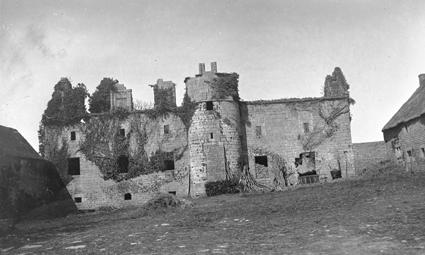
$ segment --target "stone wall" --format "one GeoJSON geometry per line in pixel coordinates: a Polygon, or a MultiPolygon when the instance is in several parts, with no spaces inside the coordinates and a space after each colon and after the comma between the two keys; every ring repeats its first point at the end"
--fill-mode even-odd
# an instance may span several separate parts
{"type": "Polygon", "coordinates": [[[200,103],[197,108],[193,117],[189,132],[190,167],[192,188],[191,189],[191,195],[196,197],[205,195],[205,183],[209,181],[224,180],[240,170],[241,143],[240,138],[240,121],[239,106],[237,102],[231,101],[213,101],[213,110],[206,110],[206,102],[200,103]]]}
{"type": "Polygon", "coordinates": [[[379,168],[388,164],[391,160],[391,156],[387,150],[387,146],[383,140],[378,142],[354,143],[353,145],[356,173],[358,175],[365,173],[369,170],[373,170],[379,168]]]}
{"type": "MultiPolygon", "coordinates": [[[[44,129],[47,144],[45,153],[46,157],[55,162],[55,151],[59,151],[66,145],[66,158],[79,158],[80,166],[80,175],[69,175],[67,165],[58,168],[62,178],[66,183],[66,187],[75,201],[79,210],[87,210],[102,207],[121,207],[131,205],[139,205],[144,203],[159,192],[165,193],[172,192],[179,196],[187,196],[189,191],[189,152],[187,148],[187,136],[186,129],[179,117],[171,113],[153,119],[145,114],[134,112],[124,119],[118,120],[120,129],[124,129],[125,133],[129,133],[129,154],[136,153],[139,145],[130,132],[136,120],[140,129],[146,131],[147,139],[143,149],[149,157],[154,155],[157,151],[168,152],[175,152],[174,170],[162,171],[141,175],[119,181],[111,179],[105,180],[104,174],[96,164],[88,159],[81,149],[81,145],[85,139],[87,123],[64,127],[48,127],[44,129]],[[71,131],[76,133],[75,140],[71,140],[71,131]],[[131,194],[131,200],[125,200],[125,194],[131,194]],[[168,131],[166,134],[164,125],[168,125],[168,131]]],[[[103,137],[107,141],[113,141],[111,137],[103,137]]],[[[96,117],[92,117],[91,121],[95,121],[96,117]]],[[[100,152],[106,148],[99,148],[100,152]]]]}
{"type": "Polygon", "coordinates": [[[390,132],[394,132],[393,138],[386,142],[386,147],[390,154],[393,161],[394,162],[404,166],[407,171],[425,171],[425,117],[424,115],[419,118],[414,119],[410,121],[404,125],[400,125],[392,130],[387,131],[390,132]]]}
{"type": "Polygon", "coordinates": [[[300,154],[306,152],[315,152],[315,169],[322,180],[331,180],[330,170],[341,169],[343,177],[354,176],[354,157],[352,147],[350,123],[349,103],[347,98],[337,99],[332,99],[316,98],[318,99],[246,102],[243,119],[245,123],[247,153],[250,170],[253,176],[261,176],[264,182],[273,182],[277,168],[270,160],[268,167],[269,173],[264,173],[264,168],[260,174],[255,173],[255,156],[269,156],[276,153],[286,161],[288,169],[291,174],[288,184],[293,185],[298,182],[298,173],[306,172],[300,166],[296,166],[295,162],[296,158],[300,158],[300,154]],[[319,113],[319,108],[328,113],[339,107],[347,110],[334,120],[335,130],[331,130],[319,113]],[[311,136],[315,139],[314,143],[307,142],[311,136]]]}

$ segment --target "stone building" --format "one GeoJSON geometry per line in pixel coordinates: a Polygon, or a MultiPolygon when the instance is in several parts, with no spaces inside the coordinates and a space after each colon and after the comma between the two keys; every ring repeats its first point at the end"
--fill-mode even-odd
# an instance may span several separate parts
{"type": "Polygon", "coordinates": [[[402,106],[384,127],[382,130],[387,147],[392,156],[392,160],[397,163],[406,167],[406,170],[410,171],[425,170],[425,74],[419,74],[419,86],[413,94],[402,106]]]}
{"type": "MultiPolygon", "coordinates": [[[[186,91],[182,106],[176,107],[175,86],[173,82],[160,79],[152,87],[154,91],[155,108],[141,111],[134,111],[131,105],[118,104],[111,101],[111,105],[121,105],[126,111],[119,116],[111,113],[92,114],[85,122],[64,126],[43,126],[41,140],[44,145],[44,155],[54,161],[67,162],[66,166],[58,167],[61,177],[67,180],[67,186],[79,209],[90,209],[106,206],[123,206],[143,203],[159,192],[195,197],[204,196],[206,182],[235,178],[241,175],[243,169],[258,183],[277,189],[293,185],[328,181],[340,177],[344,178],[354,175],[354,160],[351,137],[349,87],[340,69],[336,68],[332,74],[326,78],[324,96],[313,98],[241,101],[238,91],[238,74],[217,72],[217,64],[213,62],[208,72],[203,64],[199,64],[199,73],[185,79],[186,91]]],[[[128,93],[123,102],[129,102],[132,95],[128,93]]]]}

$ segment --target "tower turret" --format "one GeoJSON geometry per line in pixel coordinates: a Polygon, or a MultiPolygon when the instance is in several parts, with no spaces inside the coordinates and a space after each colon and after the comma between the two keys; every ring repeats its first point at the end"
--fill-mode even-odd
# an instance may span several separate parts
{"type": "Polygon", "coordinates": [[[204,71],[194,77],[190,77],[185,80],[187,93],[192,102],[198,103],[192,119],[188,134],[190,156],[191,190],[191,196],[201,196],[205,194],[205,183],[210,181],[224,180],[233,177],[231,176],[241,169],[241,130],[238,89],[238,74],[234,73],[217,73],[217,65],[214,61],[211,65],[211,71],[206,71],[201,68],[199,69],[204,71]]]}

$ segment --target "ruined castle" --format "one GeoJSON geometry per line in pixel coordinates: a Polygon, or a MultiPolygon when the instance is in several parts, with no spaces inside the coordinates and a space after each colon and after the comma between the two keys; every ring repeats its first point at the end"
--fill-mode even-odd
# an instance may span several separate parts
{"type": "Polygon", "coordinates": [[[71,125],[56,125],[44,126],[40,132],[40,141],[44,144],[42,154],[55,164],[78,208],[82,210],[110,206],[118,207],[144,203],[157,193],[170,193],[180,196],[198,197],[206,194],[205,183],[233,178],[245,171],[258,183],[276,189],[296,185],[330,181],[337,178],[344,178],[354,175],[354,162],[352,146],[349,86],[339,68],[325,78],[323,97],[248,101],[240,100],[238,92],[238,74],[217,72],[217,64],[213,62],[208,72],[203,64],[199,64],[199,73],[185,79],[186,91],[183,106],[176,107],[175,83],[160,79],[153,85],[155,109],[134,110],[131,90],[126,89],[123,84],[116,84],[110,95],[110,112],[91,114],[82,121],[71,125]]]}

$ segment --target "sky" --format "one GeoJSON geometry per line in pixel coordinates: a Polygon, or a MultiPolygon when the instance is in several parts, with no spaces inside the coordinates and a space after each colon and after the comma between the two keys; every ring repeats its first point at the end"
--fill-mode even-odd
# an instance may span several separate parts
{"type": "Polygon", "coordinates": [[[37,131],[42,114],[53,91],[53,86],[63,77],[68,77],[74,85],[84,83],[91,94],[103,77],[113,77],[133,90],[133,98],[138,101],[153,102],[152,84],[159,78],[177,83],[177,101],[181,102],[184,91],[184,78],[198,73],[198,63],[206,63],[208,71],[210,62],[217,61],[219,72],[237,72],[240,76],[239,87],[241,99],[248,100],[321,96],[325,78],[337,65],[341,68],[350,86],[350,95],[357,102],[352,108],[352,142],[382,141],[382,127],[419,86],[418,74],[425,73],[425,1],[421,0],[352,0],[348,1],[326,0],[178,0],[147,0],[93,0],[89,1],[61,0],[0,0],[0,124],[15,128],[38,150],[37,131]]]}

